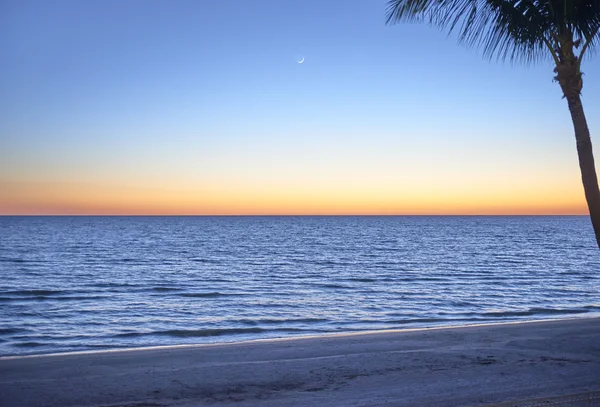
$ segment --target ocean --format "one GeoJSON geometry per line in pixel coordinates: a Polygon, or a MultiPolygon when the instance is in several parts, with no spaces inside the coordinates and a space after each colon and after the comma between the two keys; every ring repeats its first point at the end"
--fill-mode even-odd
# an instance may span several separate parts
{"type": "Polygon", "coordinates": [[[598,316],[600,312],[600,258],[589,219],[584,216],[436,216],[178,217],[17,217],[0,217],[0,350],[1,356],[229,341],[319,334],[555,318],[598,316]]]}

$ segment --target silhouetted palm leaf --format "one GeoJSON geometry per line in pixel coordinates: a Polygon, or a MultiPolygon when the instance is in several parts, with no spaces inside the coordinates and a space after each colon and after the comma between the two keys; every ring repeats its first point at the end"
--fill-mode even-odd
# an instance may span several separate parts
{"type": "Polygon", "coordinates": [[[600,24],[600,0],[393,0],[388,3],[387,16],[387,23],[418,21],[429,23],[452,32],[457,32],[460,40],[470,46],[481,46],[486,56],[491,57],[495,55],[502,59],[521,59],[529,63],[551,55],[557,44],[556,37],[569,35],[587,49],[592,48],[597,44],[600,24]]]}

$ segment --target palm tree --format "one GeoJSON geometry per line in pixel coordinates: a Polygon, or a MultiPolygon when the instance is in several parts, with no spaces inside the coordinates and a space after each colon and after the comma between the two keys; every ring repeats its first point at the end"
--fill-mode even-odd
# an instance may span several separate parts
{"type": "Polygon", "coordinates": [[[582,59],[600,42],[600,0],[390,0],[387,6],[387,24],[408,21],[425,22],[458,34],[459,40],[469,45],[482,47],[485,56],[491,58],[496,56],[502,59],[521,60],[529,64],[545,57],[551,57],[555,65],[555,80],[560,86],[569,108],[574,127],[577,150],[585,195],[597,242],[600,248],[600,196],[589,130],[580,97],[583,85],[581,67],[582,59]]]}

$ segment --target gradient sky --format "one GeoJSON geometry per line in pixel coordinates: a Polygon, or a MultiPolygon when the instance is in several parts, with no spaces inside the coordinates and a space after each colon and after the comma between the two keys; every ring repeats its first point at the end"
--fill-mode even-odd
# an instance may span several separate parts
{"type": "MultiPolygon", "coordinates": [[[[251,1],[195,0],[52,0],[1,0],[0,9],[0,214],[586,214],[571,119],[548,60],[532,66],[484,60],[480,51],[458,45],[455,38],[426,25],[385,25],[386,0],[255,0],[251,1]]],[[[600,58],[585,60],[583,100],[593,140],[600,128],[600,58]]]]}

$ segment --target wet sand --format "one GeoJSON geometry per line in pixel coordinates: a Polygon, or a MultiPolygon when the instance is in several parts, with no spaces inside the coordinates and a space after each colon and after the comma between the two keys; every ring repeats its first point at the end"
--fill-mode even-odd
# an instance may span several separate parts
{"type": "Polygon", "coordinates": [[[291,339],[253,341],[229,344],[199,345],[132,350],[6,358],[0,358],[0,406],[54,407],[87,406],[136,407],[157,406],[234,406],[238,407],[261,406],[271,407],[296,406],[350,407],[356,406],[474,406],[504,401],[578,393],[600,390],[600,318],[563,320],[463,327],[381,332],[291,339]]]}

